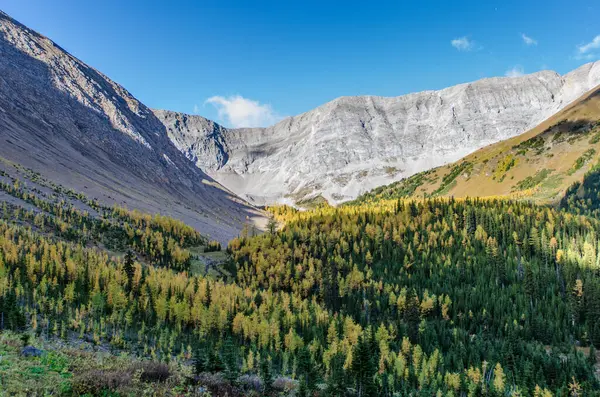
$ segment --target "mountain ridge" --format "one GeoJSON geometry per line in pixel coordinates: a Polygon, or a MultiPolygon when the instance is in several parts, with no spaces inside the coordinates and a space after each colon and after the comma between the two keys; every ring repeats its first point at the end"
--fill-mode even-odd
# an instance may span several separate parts
{"type": "Polygon", "coordinates": [[[359,197],[356,203],[411,197],[436,197],[440,196],[465,197],[477,197],[498,196],[525,199],[545,204],[556,204],[561,198],[566,190],[581,180],[589,169],[597,167],[600,150],[600,84],[560,111],[525,133],[484,147],[456,162],[419,173],[398,182],[377,188],[359,197]]]}
{"type": "MultiPolygon", "coordinates": [[[[37,77],[26,71],[36,69],[35,65],[17,68],[5,59],[4,69],[11,82],[0,80],[6,102],[0,104],[7,130],[32,121],[7,119],[7,108],[11,115],[32,119],[36,128],[69,130],[68,144],[98,163],[115,162],[146,183],[138,202],[152,201],[155,183],[164,185],[166,196],[174,195],[184,202],[197,195],[218,207],[223,200],[214,198],[212,194],[230,196],[235,194],[258,205],[277,203],[296,203],[321,197],[333,203],[348,201],[368,190],[456,160],[482,147],[520,134],[567,105],[593,84],[600,83],[600,62],[586,64],[563,76],[553,71],[542,71],[514,78],[494,77],[445,88],[395,97],[367,96],[343,96],[302,114],[289,117],[270,127],[229,129],[204,117],[148,108],[125,89],[95,69],[80,61],[47,38],[18,23],[2,12],[0,30],[7,44],[3,53],[8,54],[12,48],[39,62],[37,77]],[[38,91],[55,89],[69,97],[56,108],[62,118],[54,118],[54,110],[37,100],[38,91]],[[20,103],[21,92],[27,92],[26,114],[13,106],[20,103]],[[89,110],[89,114],[71,106],[71,101],[89,110]],[[195,193],[205,188],[212,192],[195,193]]],[[[232,206],[236,220],[219,222],[240,224],[257,213],[236,208],[239,203],[234,198],[232,206]]],[[[33,140],[23,152],[40,153],[33,140]]],[[[103,189],[112,187],[117,181],[109,179],[101,183],[103,189]]],[[[61,158],[59,149],[46,146],[47,152],[61,158]]],[[[87,159],[78,161],[96,173],[98,167],[87,164],[87,159]]],[[[165,207],[159,203],[146,210],[153,211],[165,207]]],[[[36,139],[41,142],[51,134],[38,135],[36,139]]],[[[208,211],[218,219],[222,211],[208,211]]],[[[193,212],[196,204],[185,204],[193,212]]]]}
{"type": "Polygon", "coordinates": [[[152,110],[166,126],[170,138],[182,152],[215,179],[241,196],[258,204],[293,203],[322,195],[330,202],[337,203],[351,199],[364,191],[458,159],[486,145],[520,134],[566,106],[592,87],[600,83],[600,62],[586,64],[563,76],[553,71],[542,71],[514,78],[492,77],[439,90],[432,90],[395,97],[366,96],[337,98],[319,107],[296,116],[289,117],[270,127],[229,129],[202,117],[161,110],[152,110]],[[186,118],[186,125],[178,124],[177,118],[186,118]]]}
{"type": "Polygon", "coordinates": [[[144,104],[139,101],[124,88],[95,69],[80,61],[50,40],[2,13],[0,17],[0,140],[0,158],[6,163],[17,163],[43,174],[48,179],[95,197],[106,203],[123,205],[149,212],[159,212],[183,220],[209,235],[224,242],[238,234],[250,218],[262,218],[262,214],[233,195],[185,158],[169,139],[164,126],[144,104]]]}

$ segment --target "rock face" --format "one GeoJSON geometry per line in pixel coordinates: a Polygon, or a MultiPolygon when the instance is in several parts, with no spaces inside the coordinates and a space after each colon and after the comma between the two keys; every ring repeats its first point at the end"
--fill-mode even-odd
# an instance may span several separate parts
{"type": "Polygon", "coordinates": [[[518,135],[533,127],[600,83],[600,62],[585,65],[563,76],[549,70],[514,78],[490,78],[437,91],[429,91],[391,98],[370,96],[342,97],[306,113],[286,119],[269,128],[226,129],[201,117],[158,110],[154,112],[165,126],[174,145],[209,175],[239,195],[257,204],[280,202],[297,202],[320,194],[331,202],[337,203],[354,198],[367,190],[458,159],[486,145],[518,135]]]}
{"type": "Polygon", "coordinates": [[[108,204],[116,204],[151,212],[158,212],[181,219],[214,238],[223,241],[237,235],[249,218],[262,217],[258,211],[233,195],[200,170],[181,153],[170,140],[165,127],[152,111],[137,100],[122,87],[72,56],[48,39],[29,29],[0,11],[0,157],[5,161],[15,162],[39,172],[48,179],[77,190],[108,204]]]}
{"type": "Polygon", "coordinates": [[[484,146],[519,134],[536,125],[600,83],[600,62],[585,65],[564,76],[549,71],[513,78],[492,78],[435,91],[429,91],[392,98],[368,96],[339,98],[309,112],[286,119],[268,128],[228,129],[204,118],[174,112],[148,109],[122,87],[72,56],[48,39],[27,28],[0,12],[0,158],[22,164],[61,184],[83,192],[106,203],[114,203],[151,212],[160,212],[183,220],[222,242],[235,235],[249,218],[261,218],[260,212],[233,196],[232,192],[254,203],[297,202],[319,195],[334,203],[351,199],[372,188],[457,159],[484,146]]]}
{"type": "Polygon", "coordinates": [[[22,356],[29,357],[41,357],[44,353],[44,351],[36,348],[32,346],[26,346],[26,347],[22,349],[21,354],[22,356]]]}

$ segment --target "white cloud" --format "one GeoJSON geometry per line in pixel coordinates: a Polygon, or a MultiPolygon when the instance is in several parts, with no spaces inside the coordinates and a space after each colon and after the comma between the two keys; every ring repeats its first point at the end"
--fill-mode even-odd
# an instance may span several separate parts
{"type": "Polygon", "coordinates": [[[475,42],[471,40],[468,37],[465,36],[451,40],[451,45],[460,51],[469,51],[474,49],[475,47],[475,42]]]}
{"type": "Polygon", "coordinates": [[[600,49],[600,35],[598,35],[590,42],[586,44],[580,45],[579,44],[578,49],[579,53],[584,54],[589,52],[592,50],[596,49],[600,49]]]}
{"type": "Polygon", "coordinates": [[[586,54],[577,54],[575,57],[575,59],[580,60],[593,60],[597,58],[600,58],[600,54],[593,53],[590,53],[586,54]]]}
{"type": "Polygon", "coordinates": [[[521,36],[525,44],[529,46],[534,46],[538,44],[537,40],[534,39],[530,37],[523,33],[521,33],[521,36]]]}
{"type": "Polygon", "coordinates": [[[196,104],[195,104],[193,109],[193,113],[195,114],[199,114],[200,113],[200,109],[198,105],[196,104]]]}
{"type": "Polygon", "coordinates": [[[205,103],[209,103],[215,106],[218,111],[219,117],[231,126],[235,128],[244,127],[262,127],[274,124],[283,118],[275,112],[269,104],[262,104],[257,101],[245,98],[239,95],[235,95],[227,97],[219,96],[214,96],[206,100],[205,103]]]}
{"type": "Polygon", "coordinates": [[[516,66],[506,71],[505,74],[506,77],[516,77],[523,76],[525,73],[523,67],[519,65],[516,65],[516,66]]]}
{"type": "Polygon", "coordinates": [[[600,54],[595,51],[600,49],[600,35],[597,35],[591,42],[577,46],[577,52],[575,58],[580,59],[590,60],[595,58],[600,57],[600,54]]]}

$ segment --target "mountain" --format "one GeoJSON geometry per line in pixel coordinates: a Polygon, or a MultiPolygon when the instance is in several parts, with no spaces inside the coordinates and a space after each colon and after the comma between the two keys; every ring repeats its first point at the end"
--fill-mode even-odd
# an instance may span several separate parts
{"type": "Polygon", "coordinates": [[[249,218],[262,219],[261,213],[226,190],[189,161],[171,142],[164,126],[151,110],[131,95],[128,91],[99,72],[71,55],[47,38],[22,25],[0,11],[0,155],[4,169],[15,163],[40,173],[49,180],[81,192],[102,202],[135,208],[152,213],[159,212],[182,220],[220,241],[225,241],[237,235],[249,218]]]}
{"type": "Polygon", "coordinates": [[[352,199],[374,187],[392,182],[422,171],[454,161],[486,145],[516,136],[533,127],[600,83],[600,62],[585,65],[563,76],[549,70],[514,78],[490,78],[437,91],[429,91],[392,98],[369,96],[339,98],[304,114],[288,118],[269,128],[228,129],[201,117],[166,111],[155,111],[156,116],[164,123],[174,144],[208,174],[239,195],[258,204],[281,202],[298,202],[321,195],[333,204],[352,199]]]}
{"type": "MultiPolygon", "coordinates": [[[[292,140],[309,159],[316,146],[293,131],[310,122],[309,114],[286,120],[290,135],[276,129],[228,130],[206,119],[150,110],[115,83],[5,15],[0,15],[0,377],[1,395],[126,396],[362,396],[600,396],[600,255],[597,240],[600,230],[600,166],[595,161],[600,140],[600,88],[588,93],[527,134],[488,146],[454,164],[420,173],[362,198],[360,205],[320,206],[305,212],[289,206],[270,207],[272,218],[264,234],[244,230],[222,251],[219,242],[240,230],[248,217],[258,213],[196,167],[220,170],[245,161],[248,168],[275,155],[288,168],[294,153],[281,154],[292,140]],[[504,198],[383,200],[394,196],[440,196],[454,194],[484,194],[488,186],[500,186],[520,197],[555,197],[552,188],[575,179],[557,207],[504,198]],[[119,207],[114,204],[178,216],[183,221],[119,207]]],[[[455,120],[483,123],[481,136],[491,139],[489,123],[504,112],[481,116],[471,112],[484,106],[479,101],[506,103],[535,98],[533,88],[544,74],[517,80],[494,80],[493,90],[484,95],[478,82],[477,96],[455,100],[455,120]]],[[[362,120],[366,111],[386,100],[370,98],[371,106],[348,97],[333,105],[323,121],[341,117],[339,106],[347,108],[346,118],[362,120]]],[[[592,64],[580,74],[554,81],[562,99],[547,99],[544,106],[562,106],[570,89],[577,92],[595,69],[592,64]]],[[[390,146],[425,154],[420,136],[410,129],[390,146]]],[[[458,131],[437,135],[432,147],[445,148],[452,142],[482,142],[458,131]]],[[[385,113],[387,130],[365,122],[364,131],[392,131],[393,121],[412,113],[391,107],[385,113]]],[[[357,150],[381,150],[382,142],[367,145],[345,140],[357,131],[352,130],[337,140],[357,150]]],[[[523,104],[506,112],[536,115],[542,105],[523,104]]],[[[440,123],[425,118],[409,121],[424,133],[440,123]]],[[[301,168],[296,177],[302,182],[311,169],[301,168]]],[[[336,152],[322,161],[336,165],[336,152]]]]}
{"type": "Polygon", "coordinates": [[[546,120],[531,130],[519,136],[487,146],[451,164],[416,174],[408,178],[390,185],[377,188],[359,197],[356,202],[368,202],[405,197],[442,196],[464,197],[469,196],[506,196],[531,200],[543,203],[556,203],[562,198],[566,190],[575,183],[582,180],[585,173],[597,163],[600,153],[600,85],[579,98],[566,108],[546,120]]]}

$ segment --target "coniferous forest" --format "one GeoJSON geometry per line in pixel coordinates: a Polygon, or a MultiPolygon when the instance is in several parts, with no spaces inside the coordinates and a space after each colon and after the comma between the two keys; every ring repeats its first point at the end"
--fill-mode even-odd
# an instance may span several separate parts
{"type": "MultiPolygon", "coordinates": [[[[572,187],[557,208],[501,199],[440,199],[384,201],[301,212],[287,207],[270,208],[273,218],[266,233],[258,234],[249,228],[228,244],[218,275],[201,274],[192,265],[197,247],[218,251],[218,244],[181,222],[165,217],[147,215],[117,207],[106,207],[79,194],[48,185],[54,192],[41,191],[6,174],[2,175],[2,194],[13,199],[0,205],[0,328],[3,332],[46,341],[81,341],[110,350],[116,357],[124,352],[146,362],[188,369],[169,393],[175,395],[414,396],[600,396],[596,350],[600,348],[600,223],[597,219],[596,169],[579,185],[572,187]]],[[[91,382],[89,372],[72,371],[55,395],[124,395],[117,381],[102,383],[103,371],[91,382]]],[[[8,369],[0,362],[0,382],[9,383],[1,370],[8,369]]]]}

